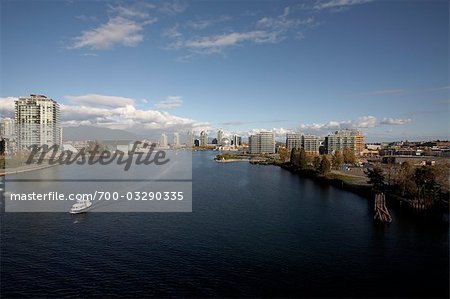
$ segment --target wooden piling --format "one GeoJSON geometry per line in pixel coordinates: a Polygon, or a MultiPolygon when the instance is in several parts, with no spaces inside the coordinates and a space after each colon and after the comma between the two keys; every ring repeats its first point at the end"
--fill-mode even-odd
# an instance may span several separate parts
{"type": "Polygon", "coordinates": [[[374,208],[375,212],[374,219],[386,223],[390,223],[392,222],[392,218],[386,206],[384,193],[379,193],[375,195],[375,203],[374,208]]]}

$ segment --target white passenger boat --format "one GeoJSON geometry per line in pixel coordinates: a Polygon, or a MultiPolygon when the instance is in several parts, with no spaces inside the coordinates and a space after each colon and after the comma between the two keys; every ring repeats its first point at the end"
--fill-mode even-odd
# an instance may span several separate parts
{"type": "Polygon", "coordinates": [[[88,200],[78,200],[71,208],[69,212],[72,214],[77,214],[85,212],[92,206],[92,202],[91,202],[88,200]]]}

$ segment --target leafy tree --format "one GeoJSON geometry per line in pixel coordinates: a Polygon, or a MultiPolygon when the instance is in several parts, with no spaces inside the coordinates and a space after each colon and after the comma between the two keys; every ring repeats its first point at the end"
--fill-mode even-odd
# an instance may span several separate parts
{"type": "Polygon", "coordinates": [[[435,200],[438,193],[440,193],[440,187],[436,181],[436,175],[431,167],[422,166],[424,167],[416,168],[414,175],[414,177],[417,187],[417,191],[418,201],[422,201],[426,199],[431,199],[435,200]]]}
{"type": "Polygon", "coordinates": [[[366,174],[369,179],[368,183],[373,185],[373,187],[374,191],[383,192],[385,188],[385,175],[382,168],[380,166],[376,166],[371,169],[367,169],[366,174]]]}
{"type": "Polygon", "coordinates": [[[342,165],[344,161],[344,159],[342,153],[338,150],[337,149],[332,157],[332,164],[334,169],[339,169],[342,165]]]}
{"type": "Polygon", "coordinates": [[[343,150],[343,155],[344,163],[349,164],[354,164],[356,160],[356,158],[355,154],[353,150],[347,147],[346,146],[343,150]]]}
{"type": "Polygon", "coordinates": [[[286,148],[284,147],[280,147],[278,151],[281,162],[283,162],[283,163],[287,160],[288,156],[288,152],[286,148]]]}
{"type": "Polygon", "coordinates": [[[402,163],[396,177],[396,183],[400,189],[401,191],[401,195],[404,196],[407,194],[412,193],[414,188],[414,174],[413,169],[410,163],[406,161],[402,163]]]}
{"type": "Polygon", "coordinates": [[[314,168],[316,171],[320,171],[321,160],[320,156],[316,156],[315,158],[314,156],[313,164],[314,168]]]}
{"type": "Polygon", "coordinates": [[[326,155],[323,155],[320,163],[320,167],[319,170],[320,174],[325,175],[331,171],[331,164],[326,155]]]}
{"type": "Polygon", "coordinates": [[[308,158],[306,153],[304,149],[302,149],[304,148],[300,149],[298,160],[298,165],[301,170],[303,170],[307,168],[308,162],[308,158]]]}
{"type": "Polygon", "coordinates": [[[98,154],[104,151],[107,151],[107,147],[103,144],[101,144],[96,140],[94,141],[88,141],[88,144],[86,150],[87,153],[96,154],[98,154]]]}
{"type": "Polygon", "coordinates": [[[300,150],[298,148],[294,148],[291,150],[290,161],[293,165],[298,166],[299,156],[300,150]]]}

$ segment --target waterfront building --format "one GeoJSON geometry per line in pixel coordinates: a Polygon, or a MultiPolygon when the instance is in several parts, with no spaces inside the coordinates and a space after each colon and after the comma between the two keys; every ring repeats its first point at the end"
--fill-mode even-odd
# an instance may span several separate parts
{"type": "Polygon", "coordinates": [[[172,146],[174,147],[178,147],[180,146],[179,133],[174,133],[173,136],[173,141],[172,146]]]}
{"type": "Polygon", "coordinates": [[[160,137],[160,139],[159,146],[162,147],[166,147],[168,146],[167,135],[163,133],[162,133],[160,137]]]}
{"type": "Polygon", "coordinates": [[[5,118],[0,121],[0,137],[11,139],[13,139],[15,136],[15,123],[14,119],[9,118],[5,118]]]}
{"type": "Polygon", "coordinates": [[[364,137],[361,130],[353,129],[355,130],[344,129],[346,130],[341,130],[337,131],[333,134],[331,134],[325,137],[325,141],[326,151],[328,154],[332,154],[337,150],[341,151],[346,147],[353,150],[357,154],[364,150],[364,137]]]}
{"type": "Polygon", "coordinates": [[[205,146],[203,147],[207,146],[208,140],[208,135],[206,131],[201,131],[200,136],[200,142],[199,146],[205,146]]]}
{"type": "Polygon", "coordinates": [[[293,133],[290,133],[286,134],[286,147],[289,153],[295,148],[301,148],[302,140],[302,139],[300,134],[293,133]]]}
{"type": "Polygon", "coordinates": [[[192,131],[188,131],[187,135],[187,139],[186,143],[187,147],[193,147],[194,145],[194,133],[193,135],[192,131]]]}
{"type": "Polygon", "coordinates": [[[320,144],[319,137],[314,135],[302,135],[302,147],[305,151],[306,153],[314,155],[318,155],[319,154],[319,150],[320,144]]]}
{"type": "Polygon", "coordinates": [[[234,134],[232,140],[231,139],[231,144],[235,146],[236,147],[241,145],[241,137],[236,134],[234,134]]]}
{"type": "Polygon", "coordinates": [[[275,153],[275,141],[274,134],[271,132],[261,132],[255,135],[251,135],[249,138],[249,152],[252,153],[275,153]]]}
{"type": "Polygon", "coordinates": [[[224,134],[223,130],[219,129],[217,132],[217,143],[218,145],[222,145],[221,142],[223,138],[224,134]]]}
{"type": "Polygon", "coordinates": [[[17,136],[17,145],[19,149],[25,149],[33,145],[36,145],[40,146],[45,145],[51,146],[55,145],[60,146],[62,145],[62,132],[60,124],[60,106],[56,101],[44,95],[37,95],[33,94],[28,97],[21,97],[15,101],[15,123],[17,136]]]}

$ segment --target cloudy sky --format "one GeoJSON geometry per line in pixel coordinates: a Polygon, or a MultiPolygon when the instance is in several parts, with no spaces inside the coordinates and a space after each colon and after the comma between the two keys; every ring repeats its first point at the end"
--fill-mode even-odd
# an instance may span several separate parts
{"type": "Polygon", "coordinates": [[[0,113],[2,118],[11,115],[14,98],[35,93],[45,94],[61,103],[63,125],[70,126],[85,124],[124,129],[140,134],[153,130],[169,132],[206,129],[212,131],[222,128],[227,133],[237,132],[243,135],[261,130],[272,130],[280,136],[292,131],[323,135],[340,128],[362,128],[368,141],[449,138],[449,2],[445,0],[421,1],[324,0],[296,1],[13,1],[3,0],[1,4],[1,74],[0,113]]]}

